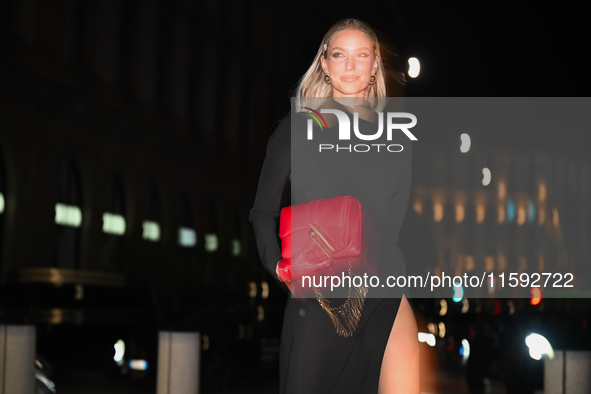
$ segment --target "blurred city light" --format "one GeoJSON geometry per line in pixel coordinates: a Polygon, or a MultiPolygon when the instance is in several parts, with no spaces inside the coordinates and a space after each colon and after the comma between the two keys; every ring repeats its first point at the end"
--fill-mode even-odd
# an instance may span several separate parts
{"type": "Polygon", "coordinates": [[[504,206],[500,205],[497,210],[497,220],[499,224],[501,224],[505,221],[506,215],[505,209],[504,206]]]}
{"type": "Polygon", "coordinates": [[[469,308],[469,302],[467,298],[463,298],[465,299],[462,299],[462,304],[461,313],[464,314],[468,312],[469,308]]]}
{"type": "Polygon", "coordinates": [[[5,207],[5,202],[4,198],[3,193],[0,193],[0,213],[1,215],[4,211],[5,207]]]}
{"type": "Polygon", "coordinates": [[[465,209],[463,204],[461,203],[456,203],[455,208],[455,218],[456,222],[460,223],[464,220],[465,216],[465,209]]]}
{"type": "Polygon", "coordinates": [[[250,281],[249,284],[249,289],[248,293],[250,298],[255,298],[257,294],[257,287],[256,282],[252,281],[250,281]]]}
{"type": "Polygon", "coordinates": [[[467,153],[469,150],[471,146],[471,139],[468,133],[462,133],[460,136],[461,143],[460,147],[460,151],[463,153],[467,153]]]}
{"type": "Polygon", "coordinates": [[[452,300],[455,302],[459,302],[462,301],[464,294],[464,289],[460,282],[460,284],[453,283],[453,287],[454,293],[452,300]]]}
{"type": "Polygon", "coordinates": [[[232,256],[239,256],[241,252],[241,244],[239,239],[233,239],[232,242],[232,250],[231,252],[232,256]]]}
{"type": "Polygon", "coordinates": [[[184,227],[180,227],[178,231],[178,242],[180,246],[185,247],[192,247],[196,245],[196,241],[197,239],[195,230],[191,228],[184,227]]]}
{"type": "Polygon", "coordinates": [[[438,334],[440,338],[444,338],[446,333],[446,327],[444,323],[442,322],[441,321],[438,325],[438,329],[439,333],[438,334]]]}
{"type": "Polygon", "coordinates": [[[437,327],[434,323],[430,322],[432,323],[428,323],[427,327],[430,333],[435,334],[433,335],[437,334],[437,327]]]}
{"type": "Polygon", "coordinates": [[[507,303],[507,304],[509,308],[509,315],[512,316],[515,312],[515,306],[512,300],[508,300],[507,303]]]}
{"type": "Polygon", "coordinates": [[[418,338],[419,342],[426,343],[433,348],[436,344],[436,337],[431,333],[427,333],[419,332],[418,334],[418,338]]]}
{"type": "Polygon", "coordinates": [[[158,223],[157,222],[149,221],[144,221],[142,225],[143,229],[142,238],[146,240],[155,242],[159,240],[160,238],[160,227],[158,223]]]}
{"type": "Polygon", "coordinates": [[[538,184],[538,200],[542,202],[546,200],[546,198],[547,192],[545,183],[543,181],[538,184]]]}
{"type": "Polygon", "coordinates": [[[498,190],[497,195],[498,199],[502,199],[506,198],[506,193],[507,193],[505,181],[503,180],[499,180],[498,185],[498,190]]]}
{"type": "Polygon", "coordinates": [[[218,239],[216,234],[212,233],[207,233],[203,236],[205,236],[205,250],[208,252],[213,252],[217,250],[218,248],[218,239]]]}
{"type": "Polygon", "coordinates": [[[554,354],[553,349],[549,342],[545,337],[541,335],[536,333],[532,333],[525,338],[525,342],[529,349],[529,356],[536,360],[539,360],[545,355],[551,359],[554,359],[554,354]]]}
{"type": "Polygon", "coordinates": [[[528,223],[532,223],[534,221],[536,212],[536,208],[534,202],[531,200],[529,200],[527,206],[527,219],[528,223]]]}
{"type": "Polygon", "coordinates": [[[264,319],[265,315],[264,311],[264,307],[260,305],[258,305],[257,308],[257,312],[258,312],[257,316],[257,320],[260,322],[262,322],[264,319]]]}
{"type": "Polygon", "coordinates": [[[520,204],[517,209],[517,223],[518,225],[522,225],[525,224],[526,220],[526,210],[524,206],[520,204]]]}
{"type": "Polygon", "coordinates": [[[433,207],[434,221],[436,222],[440,222],[443,218],[444,213],[443,210],[443,206],[441,202],[435,202],[433,207]]]}
{"type": "Polygon", "coordinates": [[[423,209],[421,201],[416,200],[413,204],[413,209],[418,215],[422,215],[423,211],[423,209]]]}
{"type": "Polygon", "coordinates": [[[531,295],[530,304],[535,306],[536,305],[540,304],[540,303],[542,299],[542,292],[540,287],[532,287],[530,290],[531,295]]]}
{"type": "Polygon", "coordinates": [[[441,299],[440,301],[440,305],[441,309],[440,308],[439,314],[440,316],[444,316],[447,312],[448,306],[447,307],[447,302],[445,299],[441,299]]]}
{"type": "Polygon", "coordinates": [[[507,222],[511,222],[515,219],[516,215],[516,207],[514,202],[512,199],[508,199],[507,204],[507,222]]]}
{"type": "Polygon", "coordinates": [[[479,223],[483,223],[485,219],[486,215],[486,210],[484,204],[480,203],[476,205],[476,222],[479,223]]]}
{"type": "Polygon", "coordinates": [[[483,186],[487,186],[490,184],[491,180],[491,170],[486,167],[485,166],[482,170],[483,177],[482,180],[482,184],[483,186]]]}
{"type": "Polygon", "coordinates": [[[103,225],[102,229],[104,233],[115,235],[121,235],[125,234],[126,227],[126,223],[125,219],[122,215],[105,212],[102,217],[103,221],[103,225]]]}
{"type": "Polygon", "coordinates": [[[268,298],[269,292],[269,286],[267,282],[265,281],[264,280],[261,284],[261,298],[264,299],[268,298]]]}
{"type": "Polygon", "coordinates": [[[415,57],[412,57],[408,59],[409,66],[408,71],[408,76],[412,78],[416,78],[419,74],[420,72],[420,64],[419,60],[415,57]]]}
{"type": "Polygon", "coordinates": [[[148,363],[146,360],[140,359],[133,359],[128,361],[128,367],[132,370],[146,371],[148,368],[148,363]]]}
{"type": "Polygon", "coordinates": [[[55,208],[55,223],[59,225],[75,227],[80,227],[82,220],[82,214],[80,208],[77,206],[73,206],[60,203],[56,203],[55,208]]]}
{"type": "Polygon", "coordinates": [[[459,352],[462,357],[462,362],[464,365],[467,361],[470,355],[470,345],[467,339],[462,339],[461,344],[462,344],[460,348],[459,352]]]}
{"type": "Polygon", "coordinates": [[[122,366],[123,364],[123,360],[125,353],[125,344],[123,340],[119,339],[114,345],[115,355],[114,353],[113,360],[118,364],[116,365],[122,366]]]}

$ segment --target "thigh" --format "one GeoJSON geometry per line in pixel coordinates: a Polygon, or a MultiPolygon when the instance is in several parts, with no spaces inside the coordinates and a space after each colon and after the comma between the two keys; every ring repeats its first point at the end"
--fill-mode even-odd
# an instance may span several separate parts
{"type": "Polygon", "coordinates": [[[414,314],[412,309],[406,297],[403,297],[387,343],[385,352],[383,357],[379,382],[379,394],[390,394],[401,393],[408,394],[419,393],[420,388],[419,369],[419,358],[418,331],[414,314]]]}

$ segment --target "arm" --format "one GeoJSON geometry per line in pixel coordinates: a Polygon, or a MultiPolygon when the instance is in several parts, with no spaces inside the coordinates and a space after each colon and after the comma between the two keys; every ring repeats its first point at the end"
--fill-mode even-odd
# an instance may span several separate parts
{"type": "Polygon", "coordinates": [[[290,120],[286,116],[279,124],[273,132],[269,139],[266,150],[266,155],[259,179],[254,205],[250,212],[249,219],[253,226],[259,255],[265,267],[272,275],[276,278],[276,265],[282,257],[277,238],[276,220],[280,214],[280,207],[283,191],[291,172],[290,131],[290,120]]]}
{"type": "Polygon", "coordinates": [[[404,147],[410,151],[410,157],[405,162],[405,167],[400,182],[398,191],[392,198],[390,206],[391,213],[394,225],[394,232],[395,240],[398,241],[400,228],[401,228],[407,208],[409,200],[411,188],[412,167],[411,163],[412,157],[411,145],[409,142],[408,147],[404,147]]]}

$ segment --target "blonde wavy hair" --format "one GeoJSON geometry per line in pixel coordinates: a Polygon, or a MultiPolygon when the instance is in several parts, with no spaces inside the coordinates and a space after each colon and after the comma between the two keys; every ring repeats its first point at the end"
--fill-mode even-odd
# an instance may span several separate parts
{"type": "Polygon", "coordinates": [[[385,72],[380,51],[380,45],[375,31],[365,22],[351,18],[347,18],[337,22],[327,31],[322,40],[312,63],[306,73],[302,76],[293,92],[292,97],[295,97],[293,110],[297,112],[301,111],[303,107],[317,108],[325,102],[327,97],[331,97],[333,92],[333,86],[324,82],[324,72],[321,65],[321,56],[326,59],[327,53],[324,46],[329,46],[331,40],[338,32],[349,29],[354,29],[363,32],[373,44],[374,54],[378,60],[378,66],[376,74],[376,83],[369,86],[367,97],[374,97],[377,99],[372,101],[375,110],[379,111],[383,108],[387,94],[385,72]]]}

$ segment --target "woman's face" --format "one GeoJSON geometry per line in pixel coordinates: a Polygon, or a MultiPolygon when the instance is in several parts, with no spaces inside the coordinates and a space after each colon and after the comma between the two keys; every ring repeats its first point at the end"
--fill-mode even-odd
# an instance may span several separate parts
{"type": "Polygon", "coordinates": [[[326,54],[326,58],[321,57],[321,63],[324,72],[330,76],[333,89],[333,97],[363,97],[367,96],[366,90],[368,89],[371,75],[377,73],[378,60],[373,51],[373,44],[363,32],[353,29],[348,29],[336,33],[328,44],[326,54]]]}

